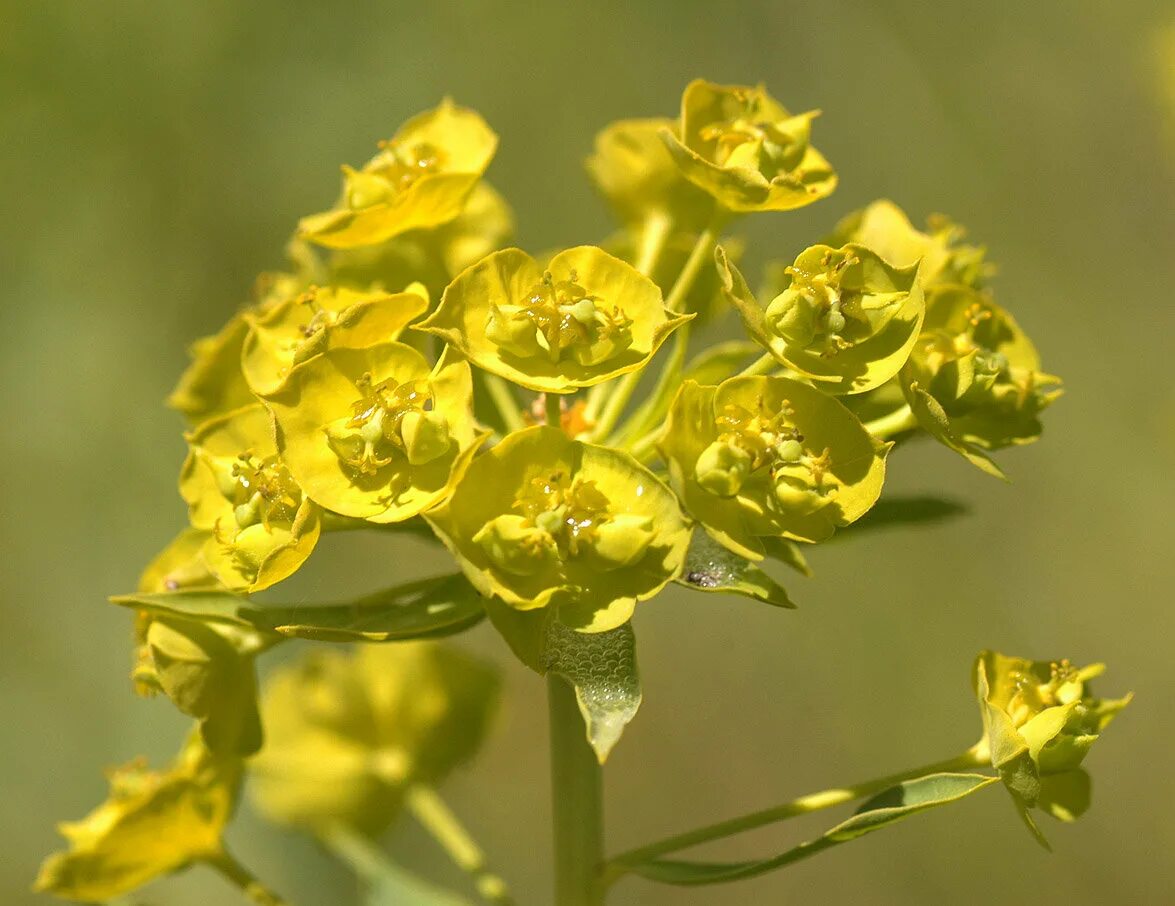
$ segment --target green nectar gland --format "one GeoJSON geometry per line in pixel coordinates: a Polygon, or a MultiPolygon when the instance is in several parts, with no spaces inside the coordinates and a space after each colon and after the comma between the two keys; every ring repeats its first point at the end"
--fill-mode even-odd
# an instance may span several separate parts
{"type": "Polygon", "coordinates": [[[792,172],[800,165],[807,143],[806,119],[802,117],[792,118],[777,122],[771,120],[769,111],[765,109],[761,92],[746,88],[736,88],[733,93],[743,108],[739,114],[726,120],[707,125],[698,133],[704,141],[715,141],[714,163],[723,168],[747,168],[756,170],[771,181],[799,189],[805,188],[803,182],[792,172]]]}
{"type": "Polygon", "coordinates": [[[401,383],[391,379],[375,384],[370,373],[365,373],[355,382],[361,397],[351,404],[351,415],[340,418],[325,428],[331,447],[346,470],[355,477],[374,475],[400,458],[410,465],[421,465],[432,461],[448,452],[452,442],[447,420],[434,406],[434,393],[428,380],[412,380],[401,383]]]}
{"type": "Polygon", "coordinates": [[[556,280],[548,270],[517,304],[492,307],[486,327],[486,336],[507,352],[526,358],[542,357],[556,363],[568,355],[583,366],[591,366],[612,358],[629,347],[633,340],[631,332],[632,321],[619,306],[607,307],[599,296],[589,293],[578,281],[578,274],[573,269],[566,280],[556,280]]]}
{"type": "Polygon", "coordinates": [[[755,412],[735,404],[728,404],[714,422],[719,436],[699,456],[695,466],[695,476],[701,487],[719,497],[734,497],[752,480],[763,479],[768,483],[777,502],[789,512],[804,515],[815,512],[830,503],[837,489],[830,472],[830,451],[826,448],[816,453],[805,446],[805,437],[794,423],[795,411],[785,399],[778,412],[769,413],[760,398],[755,412]]]}
{"type": "Polygon", "coordinates": [[[518,512],[497,517],[485,525],[473,538],[498,568],[517,575],[533,575],[545,569],[558,570],[559,566],[583,558],[594,566],[607,570],[630,565],[643,557],[654,537],[651,517],[615,512],[608,499],[598,488],[595,481],[572,478],[563,471],[530,479],[512,506],[518,512]]]}

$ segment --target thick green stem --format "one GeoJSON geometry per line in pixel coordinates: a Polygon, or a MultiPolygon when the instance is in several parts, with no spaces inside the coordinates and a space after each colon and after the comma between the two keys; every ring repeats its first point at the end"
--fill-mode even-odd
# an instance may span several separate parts
{"type": "Polygon", "coordinates": [[[604,901],[603,856],[602,769],[586,738],[585,728],[572,686],[558,676],[548,675],[548,696],[550,720],[550,746],[554,843],[555,906],[602,906],[604,901]]]}
{"type": "Polygon", "coordinates": [[[861,799],[883,791],[901,782],[936,773],[975,768],[990,763],[982,758],[976,747],[953,758],[845,787],[830,789],[810,794],[780,805],[669,837],[616,856],[608,863],[614,867],[613,875],[623,872],[625,866],[639,864],[683,849],[757,828],[791,818],[861,799]]]}
{"type": "Polygon", "coordinates": [[[878,438],[884,440],[901,433],[918,427],[918,422],[911,409],[908,405],[904,405],[888,415],[863,424],[868,432],[878,438]]]}
{"type": "Polygon", "coordinates": [[[226,850],[222,848],[219,852],[206,858],[205,862],[218,871],[229,881],[241,890],[245,897],[257,906],[289,906],[284,899],[258,879],[234,857],[226,850]]]}
{"type": "Polygon", "coordinates": [[[408,791],[406,798],[407,807],[413,816],[430,834],[445,851],[456,866],[470,877],[480,897],[487,902],[497,904],[513,904],[505,883],[500,877],[489,870],[484,854],[447,805],[433,789],[423,786],[415,786],[408,791]]]}
{"type": "Polygon", "coordinates": [[[560,397],[558,394],[551,392],[545,392],[544,405],[545,421],[548,426],[562,429],[562,413],[560,397]]]}
{"type": "Polygon", "coordinates": [[[482,373],[484,385],[508,432],[522,429],[525,424],[518,402],[510,385],[502,378],[494,374],[482,373]]]}

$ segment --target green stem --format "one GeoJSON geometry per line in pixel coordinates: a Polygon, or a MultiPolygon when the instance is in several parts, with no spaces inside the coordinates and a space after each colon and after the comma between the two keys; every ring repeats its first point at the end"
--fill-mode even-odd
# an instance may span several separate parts
{"type": "Polygon", "coordinates": [[[657,212],[649,215],[644,224],[634,266],[643,275],[650,276],[655,268],[665,247],[672,230],[672,219],[663,212],[657,212]]]}
{"type": "Polygon", "coordinates": [[[289,906],[284,899],[258,879],[223,847],[218,852],[205,858],[206,864],[220,872],[227,880],[240,889],[247,899],[258,906],[289,906]]]}
{"type": "Polygon", "coordinates": [[[707,226],[699,236],[682,270],[665,300],[665,305],[671,312],[680,312],[682,304],[705,263],[711,258],[723,227],[727,221],[729,216],[725,211],[717,210],[707,226]]]}
{"type": "Polygon", "coordinates": [[[904,781],[936,773],[972,768],[991,763],[981,758],[975,747],[953,758],[845,787],[830,789],[810,794],[780,805],[669,837],[621,854],[611,859],[609,864],[615,868],[612,874],[623,873],[625,866],[639,864],[692,846],[733,835],[791,818],[861,799],[883,791],[904,781]]]}
{"type": "Polygon", "coordinates": [[[561,429],[562,427],[560,395],[549,391],[545,393],[544,403],[545,421],[548,426],[561,429]]]}
{"type": "Polygon", "coordinates": [[[748,376],[767,375],[781,367],[779,363],[771,353],[765,353],[740,372],[738,376],[748,376]]]}
{"type": "Polygon", "coordinates": [[[604,888],[602,880],[603,852],[602,769],[586,738],[584,723],[571,685],[558,676],[548,674],[548,689],[553,822],[555,857],[555,906],[603,906],[604,888]]]}
{"type": "Polygon", "coordinates": [[[497,375],[486,373],[482,373],[486,389],[500,416],[507,430],[512,431],[520,430],[525,427],[525,422],[513,390],[505,380],[497,375]]]}
{"type": "Polygon", "coordinates": [[[501,904],[513,904],[512,899],[503,880],[488,869],[487,862],[484,854],[451,810],[433,789],[423,786],[415,786],[407,792],[406,805],[413,816],[430,834],[445,851],[456,866],[470,877],[480,897],[488,903],[501,904]]]}
{"type": "Polygon", "coordinates": [[[918,427],[918,422],[911,409],[908,405],[904,405],[888,415],[863,424],[867,431],[874,436],[883,440],[901,433],[918,427]]]}

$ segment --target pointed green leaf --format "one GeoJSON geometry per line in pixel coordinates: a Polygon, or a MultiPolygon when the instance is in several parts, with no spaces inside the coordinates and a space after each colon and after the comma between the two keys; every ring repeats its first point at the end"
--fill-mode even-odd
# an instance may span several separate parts
{"type": "Polygon", "coordinates": [[[703,592],[724,592],[746,596],[778,607],[795,608],[785,589],[752,562],[733,553],[717,542],[705,530],[694,530],[682,575],[675,581],[703,592]]]}
{"type": "Polygon", "coordinates": [[[925,810],[954,802],[981,789],[999,782],[999,778],[981,774],[939,773],[904,782],[875,796],[862,805],[854,815],[821,836],[768,859],[736,863],[712,863],[671,860],[657,860],[623,868],[646,878],[664,883],[689,886],[731,882],[758,876],[801,860],[824,850],[883,828],[925,810]]]}
{"type": "Polygon", "coordinates": [[[294,637],[327,641],[387,641],[442,636],[459,632],[477,623],[484,615],[483,599],[460,573],[412,582],[349,601],[318,605],[288,604],[261,604],[243,596],[221,591],[201,591],[127,595],[110,598],[114,603],[160,616],[245,627],[278,637],[294,637]]]}
{"type": "Polygon", "coordinates": [[[548,671],[564,678],[574,686],[580,711],[586,724],[588,740],[602,765],[639,707],[642,697],[635,648],[635,636],[630,623],[626,623],[616,629],[600,633],[580,633],[556,621],[549,624],[543,659],[548,671]]]}

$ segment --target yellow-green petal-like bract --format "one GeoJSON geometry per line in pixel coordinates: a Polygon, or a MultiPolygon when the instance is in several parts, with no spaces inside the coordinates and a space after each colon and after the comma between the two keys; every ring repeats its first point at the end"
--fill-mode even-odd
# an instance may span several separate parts
{"type": "Polygon", "coordinates": [[[560,621],[583,631],[598,632],[616,628],[628,620],[637,602],[652,597],[680,573],[689,541],[690,529],[672,492],[628,454],[608,448],[574,441],[557,429],[538,426],[514,433],[474,461],[447,503],[425,516],[460,563],[467,577],[482,594],[496,596],[518,611],[557,606],[560,621]]]}
{"type": "Polygon", "coordinates": [[[380,290],[361,292],[343,287],[311,287],[277,305],[258,317],[249,319],[250,329],[241,353],[241,368],[253,393],[263,396],[275,392],[284,382],[291,368],[331,348],[361,348],[396,340],[405,327],[428,308],[428,292],[419,284],[413,284],[404,291],[390,294],[380,290]]]}
{"type": "Polygon", "coordinates": [[[556,254],[545,268],[520,249],[507,249],[490,255],[461,273],[445,291],[438,309],[415,328],[440,336],[479,367],[535,391],[568,393],[640,368],[648,362],[669,333],[693,316],[676,316],[665,309],[659,287],[633,267],[595,246],[580,246],[556,254]]]}
{"type": "Polygon", "coordinates": [[[840,402],[808,384],[782,377],[750,376],[732,378],[717,386],[703,386],[687,379],[675,398],[659,446],[669,467],[671,479],[688,512],[718,541],[737,554],[756,560],[764,558],[763,537],[778,537],[817,543],[865,514],[880,497],[889,444],[878,444],[840,402]]]}
{"type": "Polygon", "coordinates": [[[250,793],[262,813],[278,823],[319,829],[339,821],[370,833],[381,831],[395,814],[405,789],[415,783],[436,784],[474,755],[484,739],[494,713],[500,683],[494,668],[452,646],[431,642],[399,642],[394,644],[361,646],[353,652],[334,651],[312,652],[296,663],[275,670],[264,686],[261,705],[266,732],[266,745],[251,763],[250,793]]]}
{"type": "Polygon", "coordinates": [[[713,196],[722,207],[732,212],[781,211],[802,207],[828,196],[837,187],[837,175],[826,159],[810,144],[811,123],[817,112],[792,115],[761,86],[721,85],[697,79],[686,87],[681,104],[681,117],[676,130],[664,130],[660,135],[686,179],[713,196]]]}
{"type": "Polygon", "coordinates": [[[444,359],[432,370],[421,354],[401,343],[387,343],[362,349],[332,349],[293,368],[281,389],[265,398],[276,419],[281,458],[308,498],[333,512],[378,523],[404,522],[444,500],[485,437],[473,420],[471,371],[467,362],[444,359]]]}
{"type": "Polygon", "coordinates": [[[406,122],[389,141],[380,143],[380,151],[359,171],[345,166],[343,195],[335,209],[303,218],[299,226],[299,236],[332,249],[376,244],[408,231],[438,226],[456,218],[493,157],[497,146],[497,137],[477,112],[457,106],[448,98],[435,109],[420,114],[406,122]]]}
{"type": "Polygon", "coordinates": [[[194,528],[211,532],[203,551],[203,561],[220,583],[231,589],[254,592],[271,586],[293,574],[313,551],[320,533],[320,513],[293,478],[277,452],[272,417],[259,402],[207,421],[188,436],[189,452],[181,471],[180,494],[189,505],[189,519],[194,528]]]}
{"type": "Polygon", "coordinates": [[[148,770],[140,759],[109,773],[110,797],[82,820],[59,824],[59,829],[69,842],[69,851],[50,855],[42,865],[34,888],[39,891],[82,902],[105,902],[121,896],[161,876],[174,872],[197,860],[216,858],[222,851],[221,835],[233,811],[240,774],[240,760],[213,757],[193,734],[174,763],[162,773],[148,770]]]}
{"type": "Polygon", "coordinates": [[[804,251],[786,271],[783,289],[761,310],[739,271],[731,264],[720,247],[715,255],[728,297],[741,314],[750,335],[785,366],[816,382],[832,393],[849,394],[868,392],[894,377],[906,362],[917,340],[926,311],[917,264],[898,269],[862,245],[849,245],[836,249],[819,244],[804,251]]]}

